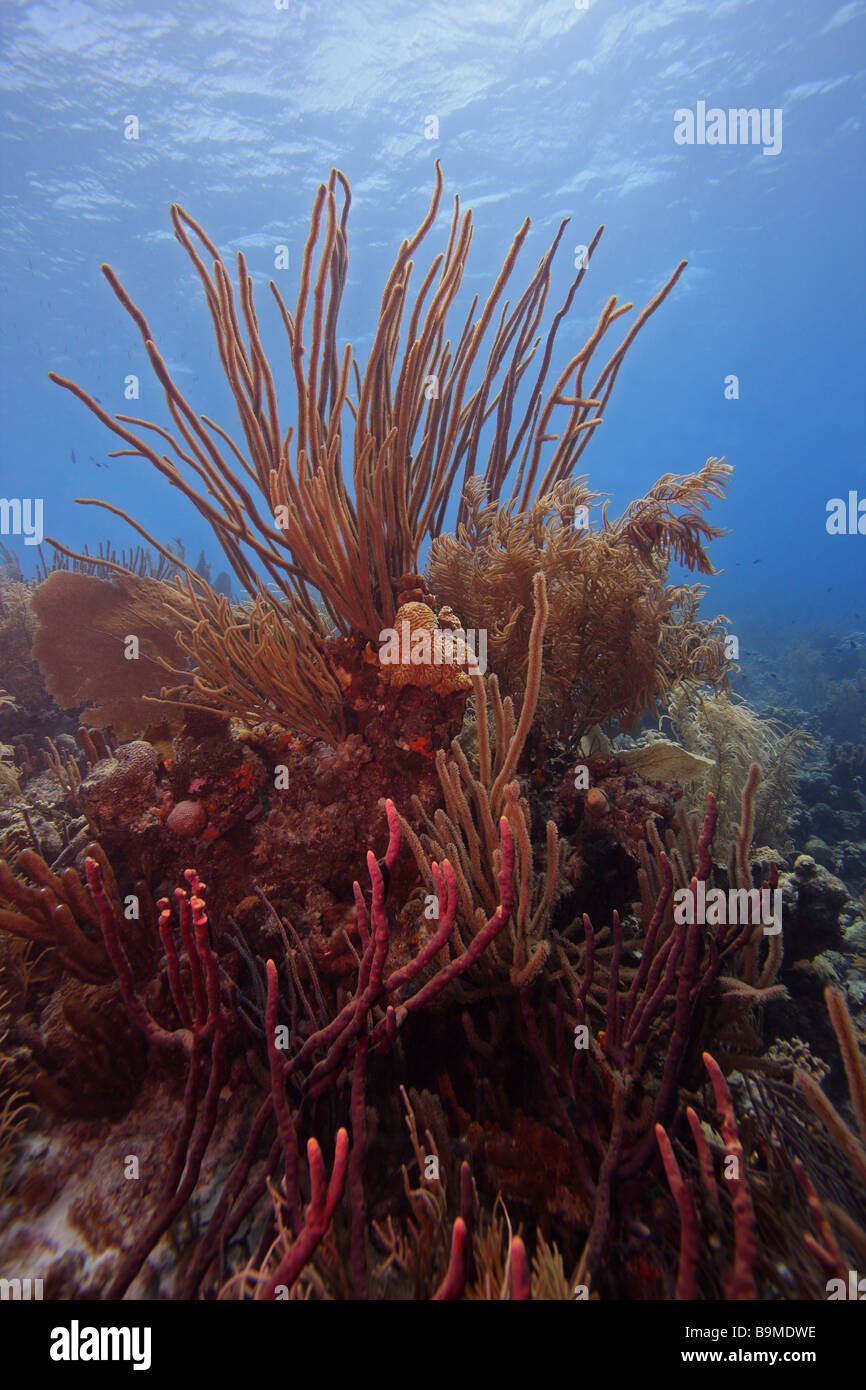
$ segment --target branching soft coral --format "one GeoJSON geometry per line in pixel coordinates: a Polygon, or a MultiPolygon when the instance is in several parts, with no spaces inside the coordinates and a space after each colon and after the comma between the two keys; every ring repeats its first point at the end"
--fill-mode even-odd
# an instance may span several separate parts
{"type": "Polygon", "coordinates": [[[719,808],[720,835],[727,839],[733,835],[739,813],[740,788],[752,762],[759,762],[763,777],[756,796],[756,843],[782,847],[786,838],[786,810],[805,750],[814,742],[804,729],[786,729],[776,719],[759,717],[744,701],[723,691],[709,692],[678,685],[671,693],[668,709],[676,739],[689,751],[712,759],[706,774],[688,787],[688,803],[696,808],[702,804],[708,791],[712,792],[719,808]]]}
{"type": "Polygon", "coordinates": [[[721,533],[700,515],[712,496],[721,496],[731,468],[713,458],[697,473],[681,479],[668,475],[613,523],[602,510],[601,525],[575,526],[575,518],[586,520],[598,498],[581,484],[558,486],[523,515],[484,501],[483,486],[477,481],[467,489],[468,520],[455,534],[434,540],[428,568],[428,580],[438,599],[453,606],[468,627],[488,629],[488,662],[509,694],[518,694],[525,686],[529,635],[532,619],[532,579],[539,570],[546,576],[550,612],[544,648],[544,674],[539,703],[540,718],[548,732],[578,740],[591,726],[615,718],[626,728],[655,706],[680,679],[720,682],[726,667],[721,620],[703,621],[697,617],[701,586],[667,584],[668,565],[673,559],[703,573],[713,573],[704,544],[721,533]]]}

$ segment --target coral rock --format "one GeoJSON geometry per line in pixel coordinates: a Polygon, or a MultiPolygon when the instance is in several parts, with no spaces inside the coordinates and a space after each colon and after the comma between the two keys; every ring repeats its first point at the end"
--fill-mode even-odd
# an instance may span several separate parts
{"type": "Polygon", "coordinates": [[[850,897],[843,883],[808,855],[802,854],[796,859],[792,873],[780,875],[780,887],[782,891],[785,956],[785,964],[803,958],[811,960],[826,949],[838,949],[842,942],[842,929],[839,919],[841,910],[850,897]]]}
{"type": "Polygon", "coordinates": [[[118,747],[113,758],[99,760],[79,787],[78,798],[81,806],[95,826],[102,830],[113,827],[127,826],[139,818],[153,803],[156,797],[156,771],[158,764],[158,755],[151,745],[143,741],[135,741],[118,747]]]}
{"type": "Polygon", "coordinates": [[[181,837],[193,837],[199,834],[204,828],[207,822],[207,814],[204,806],[200,801],[190,800],[182,800],[175,805],[166,820],[166,825],[169,830],[181,837]]]}
{"type": "Polygon", "coordinates": [[[395,614],[394,627],[400,647],[400,660],[395,664],[383,664],[382,669],[388,683],[398,688],[409,685],[430,687],[442,695],[471,688],[471,681],[466,669],[467,659],[466,640],[459,631],[443,642],[443,632],[452,632],[453,614],[448,610],[446,615],[449,627],[441,628],[432,609],[426,603],[410,602],[402,605],[395,614]],[[404,625],[408,625],[406,635],[409,640],[404,640],[404,625]],[[412,658],[407,662],[402,659],[407,653],[412,658]],[[414,659],[419,652],[422,659],[414,659]]]}

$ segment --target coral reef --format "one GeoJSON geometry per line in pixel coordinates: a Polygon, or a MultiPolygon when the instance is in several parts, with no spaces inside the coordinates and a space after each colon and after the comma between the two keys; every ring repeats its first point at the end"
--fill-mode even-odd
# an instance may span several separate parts
{"type": "MultiPolygon", "coordinates": [[[[176,894],[177,927],[167,898],[158,902],[161,968],[134,965],[127,925],[98,858],[86,859],[87,895],[129,1019],[146,1043],[151,1081],[142,1091],[141,1058],[125,1047],[120,1076],[142,1135],[170,1104],[174,1147],[146,1186],[150,1214],[131,1241],[107,1213],[125,1208],[116,1180],[75,1202],[90,1291],[111,1298],[156,1284],[174,1297],[222,1292],[222,1297],[485,1297],[504,1286],[512,1297],[561,1297],[575,1283],[608,1297],[802,1295],[820,1277],[806,1237],[796,1274],[772,1264],[793,1232],[783,1226],[757,1244],[753,1236],[778,1197],[774,1149],[746,1147],[738,1132],[752,1112],[738,1113],[713,1058],[709,1093],[695,1070],[709,1041],[726,1066],[754,1076],[756,1113],[792,1062],[762,1060],[757,1011],[783,991],[774,982],[783,951],[750,908],[743,922],[713,929],[678,924],[672,912],[674,890],[719,880],[711,858],[715,816],[712,800],[703,828],[683,817],[679,836],[648,836],[637,878],[642,903],[636,919],[597,930],[586,914],[549,935],[542,965],[502,987],[495,966],[478,971],[514,925],[525,875],[514,862],[519,839],[503,814],[490,868],[498,881],[498,904],[484,922],[461,909],[457,876],[448,859],[428,863],[436,911],[420,922],[393,903],[404,831],[394,806],[387,802],[388,842],[381,859],[367,854],[370,903],[355,884],[354,984],[336,986],[289,921],[273,920],[267,960],[212,930],[203,883],[192,869],[176,894]],[[417,1079],[408,1110],[414,1157],[396,1174],[386,1114],[369,1102],[393,1068],[417,1079]],[[689,1216],[676,1173],[689,1161],[678,1137],[682,1120],[697,1139],[707,1206],[689,1216]],[[713,1128],[713,1106],[722,1110],[725,1148],[739,1157],[742,1186],[725,1188],[696,1115],[713,1128]],[[168,1260],[167,1234],[188,1204],[197,1232],[182,1261],[168,1260]],[[671,1183],[670,1208],[644,1177],[660,1161],[671,1183]],[[226,1087],[243,1119],[244,1141],[227,1122],[226,1087]],[[520,1215],[523,1234],[504,1241],[501,1225],[520,1215]],[[98,1257],[113,1252],[111,1281],[98,1257]],[[334,1153],[329,1178],[323,1155],[334,1153]]],[[[791,1209],[809,1235],[809,1205],[848,1181],[851,1193],[834,1210],[837,1249],[858,1233],[858,1189],[845,1174],[858,1155],[840,1120],[817,1172],[804,1140],[797,1147],[804,1198],[791,1209]]],[[[6,1246],[18,1256],[26,1249],[58,1294],[69,1275],[23,1219],[31,1199],[25,1188],[6,1246]]],[[[744,795],[740,835],[732,859],[741,886],[753,885],[748,858],[757,777],[752,775],[744,795]]],[[[93,1063],[84,1104],[110,1115],[109,1080],[93,1063]]],[[[34,1091],[69,1117],[63,1077],[34,1091]]],[[[79,1017],[66,1017],[93,1051],[94,1011],[79,1017]]],[[[857,1077],[850,1022],[843,1049],[846,1070],[857,1077]]],[[[126,1133],[126,1153],[148,1152],[126,1133]]],[[[797,1085],[820,1108],[798,1070],[797,1085]]]]}
{"type": "MultiPolygon", "coordinates": [[[[513,304],[503,297],[529,229],[521,227],[486,300],[453,326],[471,238],[472,220],[456,201],[447,241],[411,294],[416,254],[439,214],[439,167],[429,211],[388,275],[366,365],[337,340],[347,268],[348,183],[336,170],[317,192],[293,310],[271,286],[288,345],[291,425],[262,341],[249,270],[239,254],[236,283],[204,229],[177,206],[171,223],[201,282],[243,443],[182,395],[141,311],[107,266],[106,280],[138,329],[172,426],[109,413],[78,384],[54,376],[122,441],[121,452],[146,460],[209,522],[244,598],[128,519],[156,555],[57,551],[32,594],[14,577],[8,642],[32,677],[32,647],[68,719],[38,690],[4,762],[10,804],[0,812],[0,1169],[6,1168],[0,1270],[44,1279],[46,1298],[270,1300],[812,1298],[864,1249],[866,1088],[861,1050],[866,929],[845,889],[807,855],[785,861],[783,803],[806,742],[717,692],[727,672],[720,621],[698,618],[699,587],[669,582],[672,563],[709,575],[707,503],[724,489],[730,469],[714,458],[688,478],[667,476],[613,522],[574,474],[634,338],[678,280],[680,265],[599,367],[593,358],[628,305],[609,299],[587,341],[547,383],[559,331],[601,233],[545,332],[542,328],[561,229],[513,304]],[[684,750],[638,727],[668,706],[684,750]]],[[[840,753],[853,794],[860,763],[840,753]]]]}
{"type": "Polygon", "coordinates": [[[866,747],[852,743],[836,744],[831,742],[826,750],[826,760],[809,768],[797,782],[798,805],[792,820],[792,826],[804,851],[827,869],[841,877],[856,892],[866,890],[866,747]]]}

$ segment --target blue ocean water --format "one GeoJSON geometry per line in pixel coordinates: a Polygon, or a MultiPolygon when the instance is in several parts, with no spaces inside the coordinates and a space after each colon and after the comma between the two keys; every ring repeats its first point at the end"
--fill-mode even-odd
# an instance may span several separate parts
{"type": "MultiPolygon", "coordinates": [[[[348,278],[341,331],[364,359],[384,282],[402,236],[415,230],[429,203],[435,158],[443,165],[446,197],[427,254],[444,248],[454,193],[475,212],[475,235],[454,329],[474,292],[485,296],[524,217],[534,223],[512,284],[513,301],[564,218],[569,218],[549,306],[556,307],[573,274],[573,253],[604,222],[607,229],[560,337],[554,372],[581,343],[611,293],[641,308],[685,256],[688,270],[629,352],[601,427],[581,461],[594,488],[611,494],[614,515],[665,472],[688,473],[718,455],[735,465],[733,485],[711,518],[732,530],[711,552],[723,573],[712,581],[706,612],[725,611],[738,631],[769,644],[819,625],[866,630],[866,535],[828,535],[825,522],[831,497],[866,499],[864,456],[864,96],[866,5],[745,0],[578,0],[395,0],[384,3],[223,0],[135,4],[127,0],[6,0],[2,8],[2,317],[0,341],[1,494],[44,498],[44,531],[77,549],[108,537],[118,547],[138,540],[113,516],[74,505],[76,496],[103,498],[127,511],[161,539],[182,536],[189,557],[203,548],[217,571],[225,566],[210,532],[191,506],[142,460],[106,458],[116,442],[78,402],[47,381],[49,369],[74,378],[113,411],[169,422],[136,331],[99,272],[102,260],[112,266],[148,319],[160,350],[192,404],[238,434],[197,277],[171,232],[168,205],[179,200],[229,258],[242,248],[256,285],[263,334],[278,375],[289,385],[285,340],[266,283],[274,274],[292,302],[315,189],[336,164],[352,182],[348,278]],[[700,125],[712,108],[764,110],[774,143],[678,143],[684,110],[700,125]],[[141,400],[123,401],[124,377],[140,374],[141,400]],[[274,273],[274,247],[289,246],[289,269],[274,273]]],[[[35,552],[18,537],[2,537],[32,573],[35,552]]]]}

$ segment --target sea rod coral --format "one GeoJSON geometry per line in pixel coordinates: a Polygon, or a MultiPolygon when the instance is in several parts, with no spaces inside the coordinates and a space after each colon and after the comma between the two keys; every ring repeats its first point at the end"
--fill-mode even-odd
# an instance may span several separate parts
{"type": "MultiPolygon", "coordinates": [[[[415,235],[403,240],[383,290],[372,346],[363,372],[350,344],[338,344],[339,313],[347,272],[348,182],[336,169],[317,191],[293,311],[274,282],[269,283],[288,340],[290,423],[285,424],[285,389],[264,353],[250,271],[243,253],[237,255],[237,284],[204,229],[177,204],[171,210],[173,229],[200,279],[243,441],[193,406],[175,381],[146,318],[109,266],[102,267],[109,284],[136,326],[165,399],[170,426],[108,411],[78,383],[51,372],[52,380],[77,396],[124,445],[115,453],[147,459],[208,521],[249,601],[237,611],[199,575],[113,503],[79,498],[124,517],[182,577],[163,586],[168,636],[177,639],[186,659],[173,664],[156,645],[154,656],[178,681],[163,697],[223,708],[248,720],[265,718],[336,741],[351,729],[352,686],[365,646],[392,624],[427,539],[441,536],[454,492],[459,529],[471,520],[473,478],[490,505],[506,505],[516,524],[571,476],[600,423],[627,351],[683,272],[683,261],[603,360],[599,358],[614,326],[633,306],[608,298],[590,335],[549,381],[559,328],[571,308],[603,231],[599,228],[546,332],[542,325],[564,221],[515,304],[503,297],[531,227],[524,221],[482,307],[474,298],[461,325],[453,322],[472,238],[472,215],[456,197],[445,250],[436,253],[413,293],[414,257],[438,218],[444,180],[437,161],[432,202],[415,235]]],[[[709,570],[701,541],[717,533],[699,515],[711,494],[718,495],[728,470],[713,460],[702,471],[632,507],[615,535],[628,543],[617,552],[616,569],[634,571],[629,612],[640,594],[659,625],[683,600],[665,596],[661,562],[667,554],[709,570]]],[[[46,628],[38,645],[48,668],[52,636],[61,625],[36,594],[35,607],[46,628]]],[[[688,637],[692,613],[679,616],[677,676],[691,674],[688,637]]],[[[629,700],[640,708],[657,685],[657,671],[645,662],[629,700]]],[[[706,633],[699,633],[699,678],[719,673],[721,638],[711,657],[706,633]]],[[[448,600],[461,622],[471,594],[452,585],[448,600]]],[[[118,562],[87,557],[110,577],[127,573],[118,562]]]]}
{"type": "MultiPolygon", "coordinates": [[[[392,891],[403,835],[396,809],[386,803],[387,842],[381,857],[368,853],[369,897],[355,886],[359,948],[352,987],[336,990],[321,976],[304,942],[275,922],[274,953],[235,972],[231,942],[209,919],[206,887],[192,868],[175,894],[176,922],[167,898],[158,902],[162,957],[158,980],[138,979],[97,858],[85,861],[87,889],[126,1009],[148,1044],[151,1070],[173,1096],[170,1153],[133,1220],[109,1239],[96,1213],[131,1201],[119,1167],[109,1192],[90,1192],[87,1232],[112,1262],[78,1291],[109,1298],[143,1291],[154,1278],[172,1295],[275,1298],[492,1297],[504,1278],[512,1298],[559,1297],[574,1284],[605,1297],[804,1296],[821,1277],[830,1238],[825,1209],[833,1193],[833,1266],[860,1240],[859,1145],[813,1083],[798,1072],[795,1084],[829,1125],[831,1141],[816,1164],[805,1129],[795,1132],[795,1166],[769,1131],[766,1146],[743,1136],[751,1115],[771,1128],[766,1097],[775,1072],[762,1062],[756,1026],[762,1002],[774,994],[780,949],[756,916],[708,931],[672,918],[673,884],[713,882],[713,801],[700,828],[693,820],[647,859],[638,934],[617,915],[600,931],[586,914],[557,933],[551,967],[496,1000],[452,994],[501,937],[515,908],[514,840],[504,815],[494,859],[500,901],[467,947],[444,956],[460,914],[456,877],[448,861],[430,865],[439,914],[406,960],[392,891]],[[751,1110],[737,1111],[719,1066],[735,1066],[756,1081],[751,1110]],[[165,1243],[185,1209],[194,1214],[181,1260],[172,1268],[165,1243]],[[737,1157],[738,1186],[727,1183],[714,1132],[717,1107],[726,1152],[737,1157]],[[399,1076],[410,1151],[398,1141],[401,1115],[387,1100],[399,1076]],[[227,1087],[244,1132],[227,1145],[227,1087]],[[700,1164],[700,1208],[689,1170],[688,1130],[700,1164]],[[502,1202],[508,1219],[520,1218],[503,1255],[502,1202]],[[778,1221],[788,1171],[790,1224],[778,1221]]],[[[862,1118],[862,1063],[841,1003],[830,998],[858,1117],[862,1118]]],[[[757,775],[747,785],[733,862],[749,882],[748,843],[757,775]]],[[[17,1221],[7,1242],[34,1261],[43,1260],[38,1224],[17,1221]]],[[[53,1296],[71,1292],[62,1260],[44,1271],[53,1296]]],[[[154,1093],[141,1102],[139,1123],[146,1125],[154,1093]]]]}

